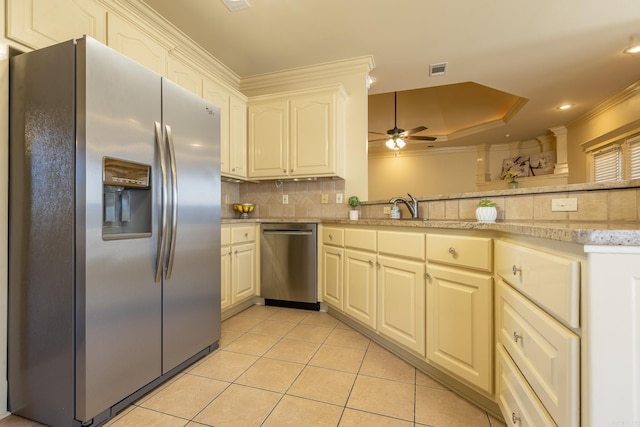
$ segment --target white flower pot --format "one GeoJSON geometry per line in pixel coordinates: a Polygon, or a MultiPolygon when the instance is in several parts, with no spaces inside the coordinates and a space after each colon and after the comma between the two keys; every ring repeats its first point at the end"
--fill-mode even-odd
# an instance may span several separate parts
{"type": "Polygon", "coordinates": [[[497,217],[497,211],[496,207],[477,207],[476,212],[476,217],[478,222],[489,223],[494,223],[497,217]]]}
{"type": "Polygon", "coordinates": [[[359,210],[355,209],[349,211],[349,219],[352,220],[358,220],[359,218],[359,210]]]}

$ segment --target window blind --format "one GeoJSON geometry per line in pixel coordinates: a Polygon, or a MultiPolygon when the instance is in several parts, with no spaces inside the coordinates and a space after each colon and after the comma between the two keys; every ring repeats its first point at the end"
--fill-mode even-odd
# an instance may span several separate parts
{"type": "Polygon", "coordinates": [[[636,137],[638,138],[631,139],[627,141],[628,147],[628,163],[629,179],[640,179],[640,137],[636,137]]]}
{"type": "Polygon", "coordinates": [[[594,181],[597,182],[616,181],[621,180],[622,170],[622,158],[620,146],[615,146],[599,151],[593,154],[594,177],[594,181]]]}

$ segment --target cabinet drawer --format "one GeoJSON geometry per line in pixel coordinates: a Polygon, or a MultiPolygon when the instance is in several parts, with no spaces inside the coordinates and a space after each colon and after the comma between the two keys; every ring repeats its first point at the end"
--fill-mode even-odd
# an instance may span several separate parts
{"type": "Polygon", "coordinates": [[[503,415],[509,426],[512,423],[521,427],[529,427],[556,426],[553,420],[519,371],[502,346],[499,343],[496,348],[497,358],[497,400],[503,415]]]}
{"type": "Polygon", "coordinates": [[[565,426],[579,426],[579,340],[577,336],[501,280],[499,280],[497,291],[497,341],[501,342],[536,394],[558,425],[565,426]]]}
{"type": "Polygon", "coordinates": [[[420,260],[425,260],[425,235],[421,233],[388,231],[378,231],[378,252],[385,254],[414,258],[420,260]]]}
{"type": "Polygon", "coordinates": [[[537,303],[550,313],[566,323],[570,327],[579,327],[579,304],[580,262],[503,241],[497,241],[495,246],[496,266],[496,271],[505,281],[537,303]]]}
{"type": "Polygon", "coordinates": [[[427,259],[431,261],[490,272],[492,271],[493,258],[492,257],[492,238],[486,238],[446,235],[435,235],[429,234],[427,237],[427,259]]]}
{"type": "Polygon", "coordinates": [[[337,246],[344,246],[344,229],[339,228],[327,227],[323,227],[322,234],[322,240],[323,244],[327,244],[337,246]]]}
{"type": "Polygon", "coordinates": [[[225,226],[221,227],[221,246],[230,245],[231,243],[231,231],[230,227],[226,227],[225,226]]]}
{"type": "Polygon", "coordinates": [[[240,226],[238,227],[233,227],[231,231],[232,244],[250,242],[255,241],[256,237],[256,226],[240,226]]]}
{"type": "Polygon", "coordinates": [[[362,229],[348,229],[350,228],[344,230],[344,239],[346,247],[361,249],[369,251],[376,251],[377,246],[376,243],[376,230],[362,229]]]}

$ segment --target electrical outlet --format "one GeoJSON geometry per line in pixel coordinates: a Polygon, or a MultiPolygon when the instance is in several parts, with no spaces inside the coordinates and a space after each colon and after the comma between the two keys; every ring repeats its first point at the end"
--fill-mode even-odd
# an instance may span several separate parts
{"type": "Polygon", "coordinates": [[[551,206],[551,210],[554,212],[561,212],[559,211],[568,212],[573,212],[577,211],[577,198],[559,198],[557,199],[552,199],[551,206]]]}
{"type": "Polygon", "coordinates": [[[225,204],[231,204],[231,195],[227,194],[225,194],[225,204]]]}
{"type": "Polygon", "coordinates": [[[282,199],[282,203],[284,204],[288,204],[289,200],[288,199],[288,195],[286,194],[284,194],[282,199]]]}
{"type": "Polygon", "coordinates": [[[383,214],[390,215],[391,211],[391,207],[390,206],[386,206],[384,207],[383,208],[383,214]]]}
{"type": "Polygon", "coordinates": [[[343,194],[341,193],[337,193],[336,196],[336,204],[342,204],[343,202],[343,194]]]}
{"type": "Polygon", "coordinates": [[[328,194],[322,194],[321,197],[321,204],[327,204],[328,202],[328,194]]]}

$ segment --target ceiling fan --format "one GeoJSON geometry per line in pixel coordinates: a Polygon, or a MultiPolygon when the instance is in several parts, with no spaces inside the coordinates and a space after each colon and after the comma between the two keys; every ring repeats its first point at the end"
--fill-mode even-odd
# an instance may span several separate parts
{"type": "Polygon", "coordinates": [[[376,132],[370,131],[371,134],[386,135],[386,138],[371,140],[368,142],[373,142],[386,141],[385,145],[389,148],[394,150],[398,150],[404,147],[406,144],[405,140],[435,141],[438,138],[430,136],[425,136],[413,135],[413,134],[426,130],[428,127],[420,126],[409,130],[405,130],[397,127],[397,92],[394,92],[394,128],[389,130],[385,133],[376,132]]]}

